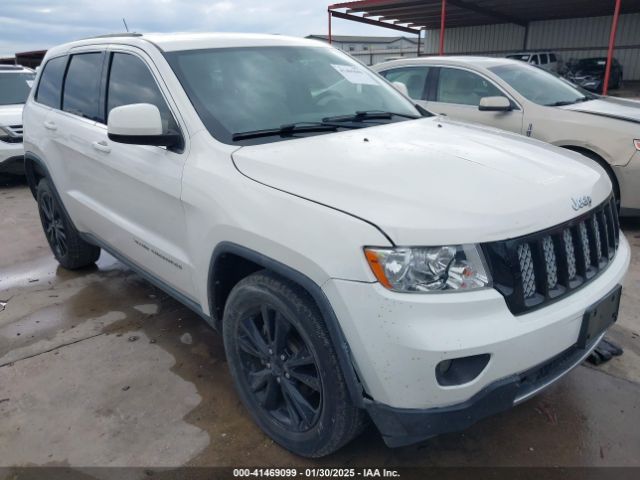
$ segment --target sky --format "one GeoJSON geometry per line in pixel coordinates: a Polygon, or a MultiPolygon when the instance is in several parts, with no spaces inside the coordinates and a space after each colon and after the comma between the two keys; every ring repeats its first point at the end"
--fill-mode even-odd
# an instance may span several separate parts
{"type": "MultiPolygon", "coordinates": [[[[327,6],[337,0],[109,0],[0,0],[0,56],[11,56],[16,52],[46,49],[64,42],[97,35],[124,31],[122,20],[124,16],[131,31],[143,32],[246,32],[283,34],[297,36],[327,33],[327,6]]],[[[333,33],[337,35],[395,35],[394,31],[333,18],[333,33]]]]}

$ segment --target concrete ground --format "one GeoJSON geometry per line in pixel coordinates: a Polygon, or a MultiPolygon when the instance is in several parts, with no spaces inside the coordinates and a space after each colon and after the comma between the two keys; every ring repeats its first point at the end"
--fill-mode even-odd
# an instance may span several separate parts
{"type": "Polygon", "coordinates": [[[600,367],[580,366],[546,392],[506,413],[482,421],[464,432],[440,436],[415,447],[389,450],[373,428],[333,456],[313,462],[290,455],[262,434],[239,402],[227,369],[221,338],[195,315],[104,253],[95,267],[72,273],[61,268],[55,263],[41,231],[36,205],[25,185],[0,186],[0,415],[0,466],[262,466],[640,466],[640,222],[624,222],[624,231],[633,248],[632,267],[626,280],[619,321],[609,335],[625,348],[625,354],[600,367]]]}

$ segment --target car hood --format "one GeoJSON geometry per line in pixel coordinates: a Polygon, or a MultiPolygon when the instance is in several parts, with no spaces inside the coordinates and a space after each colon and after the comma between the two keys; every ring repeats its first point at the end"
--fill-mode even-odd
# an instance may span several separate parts
{"type": "Polygon", "coordinates": [[[640,101],[610,97],[604,97],[588,101],[574,104],[561,107],[561,108],[574,111],[597,115],[640,123],[640,101]]]}
{"type": "Polygon", "coordinates": [[[594,207],[610,194],[611,184],[601,168],[588,168],[580,155],[516,135],[485,127],[473,126],[437,117],[240,148],[232,156],[240,173],[258,182],[354,215],[378,226],[397,245],[431,245],[482,242],[511,238],[557,225],[587,210],[573,211],[571,199],[591,195],[594,207]]]}
{"type": "Polygon", "coordinates": [[[4,105],[0,106],[0,126],[17,125],[22,125],[22,117],[23,105],[22,104],[18,105],[4,105]]]}
{"type": "Polygon", "coordinates": [[[592,69],[585,69],[577,70],[573,72],[573,75],[578,77],[581,76],[589,76],[600,77],[604,75],[604,70],[600,68],[596,68],[592,69]]]}

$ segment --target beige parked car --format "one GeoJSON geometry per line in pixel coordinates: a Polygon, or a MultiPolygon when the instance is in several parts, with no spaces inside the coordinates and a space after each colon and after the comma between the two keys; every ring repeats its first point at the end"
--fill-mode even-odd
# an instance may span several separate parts
{"type": "Polygon", "coordinates": [[[579,152],[603,166],[611,178],[623,215],[640,216],[640,101],[599,96],[586,91],[554,75],[516,60],[484,57],[431,57],[407,59],[379,64],[372,68],[397,86],[402,83],[411,98],[429,111],[463,121],[477,123],[515,132],[579,152]]]}

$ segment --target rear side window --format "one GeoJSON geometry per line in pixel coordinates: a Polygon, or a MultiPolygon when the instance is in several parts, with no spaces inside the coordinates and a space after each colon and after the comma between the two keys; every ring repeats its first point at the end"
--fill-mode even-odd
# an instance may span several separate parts
{"type": "Polygon", "coordinates": [[[547,64],[548,62],[548,55],[546,54],[540,54],[540,60],[541,64],[547,64]]]}
{"type": "Polygon", "coordinates": [[[107,118],[110,111],[114,108],[126,105],[140,103],[147,103],[157,106],[160,112],[163,125],[163,129],[165,133],[169,131],[178,132],[178,126],[157,85],[153,76],[143,61],[134,55],[122,53],[113,53],[108,83],[107,96],[107,118]]]}
{"type": "Polygon", "coordinates": [[[36,95],[36,101],[47,106],[60,109],[62,85],[67,56],[54,58],[48,61],[43,68],[36,95]]]}
{"type": "Polygon", "coordinates": [[[549,61],[552,63],[557,61],[557,58],[555,54],[551,53],[550,55],[549,53],[549,61]]]}
{"type": "Polygon", "coordinates": [[[96,53],[87,53],[72,55],[64,83],[64,90],[62,107],[64,111],[95,121],[103,121],[100,114],[100,81],[103,59],[103,52],[96,53]]]}
{"type": "Polygon", "coordinates": [[[424,94],[427,75],[429,71],[429,67],[407,67],[390,70],[381,73],[389,82],[399,82],[404,84],[407,88],[410,97],[417,100],[426,99],[424,94]]]}

